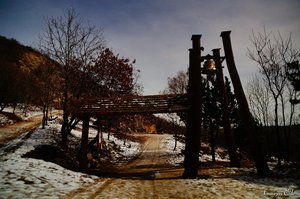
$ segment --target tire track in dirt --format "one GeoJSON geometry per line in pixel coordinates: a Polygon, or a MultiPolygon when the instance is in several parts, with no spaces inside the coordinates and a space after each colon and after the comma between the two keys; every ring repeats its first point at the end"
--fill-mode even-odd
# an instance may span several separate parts
{"type": "Polygon", "coordinates": [[[91,199],[96,198],[96,196],[100,195],[103,190],[107,188],[110,184],[112,184],[115,179],[111,178],[107,178],[103,179],[100,179],[95,182],[91,184],[85,185],[79,188],[68,193],[67,195],[60,197],[60,199],[64,199],[68,198],[72,199],[91,198],[91,199]]]}
{"type": "Polygon", "coordinates": [[[99,195],[101,194],[101,191],[102,193],[104,189],[105,189],[112,184],[113,184],[114,180],[115,179],[109,179],[102,185],[101,186],[101,187],[97,189],[95,193],[94,193],[88,198],[94,198],[99,195]]]}

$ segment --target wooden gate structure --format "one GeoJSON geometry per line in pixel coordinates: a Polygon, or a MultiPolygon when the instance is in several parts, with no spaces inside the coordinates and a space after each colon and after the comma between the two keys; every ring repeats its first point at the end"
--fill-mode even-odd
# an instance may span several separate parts
{"type": "Polygon", "coordinates": [[[82,170],[86,169],[88,161],[87,160],[88,136],[89,130],[89,121],[91,117],[99,117],[105,115],[117,115],[136,114],[157,113],[186,112],[188,113],[186,139],[185,159],[184,164],[185,170],[183,176],[189,178],[195,178],[198,174],[198,168],[200,145],[201,119],[201,72],[201,63],[200,56],[201,48],[200,41],[201,35],[193,35],[192,38],[193,48],[189,50],[190,54],[189,78],[188,93],[180,95],[161,95],[139,96],[118,96],[110,98],[104,98],[86,99],[73,101],[70,109],[72,114],[83,120],[82,131],[80,157],[79,163],[82,170]]]}
{"type": "MultiPolygon", "coordinates": [[[[228,68],[242,116],[244,122],[250,143],[250,146],[256,146],[256,139],[253,135],[253,126],[252,119],[244,92],[234,63],[230,39],[230,31],[226,31],[221,33],[225,53],[225,57],[220,57],[218,48],[213,50],[213,55],[201,56],[201,52],[203,48],[200,41],[202,35],[192,35],[192,47],[189,51],[189,75],[188,90],[187,94],[177,95],[161,95],[139,96],[127,96],[107,98],[99,98],[74,101],[71,111],[73,115],[80,117],[83,121],[81,144],[80,158],[79,162],[82,169],[87,169],[87,149],[88,143],[89,121],[91,117],[97,117],[105,115],[115,115],[155,113],[187,112],[186,140],[183,178],[196,178],[198,175],[198,170],[200,146],[200,140],[202,120],[202,87],[201,85],[203,68],[200,66],[203,61],[213,59],[217,66],[217,70],[222,70],[221,62],[226,58],[228,68]]],[[[268,170],[266,163],[264,165],[264,160],[257,147],[252,147],[251,151],[258,170],[268,170]]]]}
{"type": "Polygon", "coordinates": [[[87,151],[88,139],[89,121],[92,116],[98,118],[102,116],[116,115],[139,114],[169,113],[172,112],[184,112],[189,111],[190,107],[187,94],[177,95],[170,95],[160,95],[138,96],[127,96],[106,98],[102,98],[90,99],[82,101],[75,101],[71,104],[73,104],[72,113],[83,120],[80,157],[79,163],[81,169],[87,169],[87,151]]]}

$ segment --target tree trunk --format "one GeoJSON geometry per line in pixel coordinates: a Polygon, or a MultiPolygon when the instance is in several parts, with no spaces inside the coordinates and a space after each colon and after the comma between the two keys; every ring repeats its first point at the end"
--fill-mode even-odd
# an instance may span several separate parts
{"type": "Polygon", "coordinates": [[[287,160],[287,148],[288,148],[287,144],[287,140],[288,136],[286,124],[285,109],[284,102],[284,98],[282,94],[280,94],[281,108],[282,113],[283,127],[283,137],[284,137],[282,145],[283,145],[283,150],[282,157],[286,162],[287,160]]]}
{"type": "Polygon", "coordinates": [[[211,148],[212,162],[215,162],[215,140],[216,142],[214,134],[215,129],[213,123],[212,125],[212,121],[209,122],[211,122],[210,129],[210,138],[211,148]]]}
{"type": "Polygon", "coordinates": [[[43,111],[42,125],[42,129],[45,129],[46,121],[46,106],[47,105],[43,104],[43,108],[42,113],[43,111]]]}
{"type": "Polygon", "coordinates": [[[278,119],[278,98],[275,98],[275,109],[274,107],[275,115],[275,127],[276,131],[277,145],[277,166],[280,167],[281,165],[281,139],[279,126],[278,119]]]}
{"type": "Polygon", "coordinates": [[[174,146],[173,151],[175,151],[177,147],[177,134],[175,134],[174,139],[175,137],[175,142],[174,146]]]}
{"type": "Polygon", "coordinates": [[[175,120],[176,119],[172,118],[172,124],[174,132],[174,136],[175,140],[173,151],[175,151],[177,147],[177,134],[178,136],[177,129],[175,124],[175,120]]]}
{"type": "MultiPolygon", "coordinates": [[[[6,103],[0,103],[0,112],[2,112],[6,106],[6,103]]],[[[14,113],[14,112],[13,111],[13,113],[14,113]]]]}
{"type": "Polygon", "coordinates": [[[291,161],[290,160],[290,140],[293,120],[293,117],[295,109],[295,105],[293,104],[291,104],[290,116],[289,121],[289,126],[287,132],[286,147],[287,145],[287,162],[291,161]]]}
{"type": "Polygon", "coordinates": [[[49,102],[46,106],[46,116],[45,125],[48,125],[49,113],[49,102]]]}
{"type": "Polygon", "coordinates": [[[64,111],[63,116],[63,123],[61,128],[61,132],[62,142],[61,142],[63,146],[67,146],[67,138],[68,134],[67,130],[68,122],[68,116],[64,111]]]}
{"type": "MultiPolygon", "coordinates": [[[[65,81],[64,79],[65,86],[64,84],[63,101],[63,123],[61,129],[62,142],[62,146],[67,146],[67,138],[68,134],[67,130],[69,121],[68,102],[69,98],[68,91],[68,76],[65,76],[65,81]]],[[[64,68],[66,69],[66,65],[64,68]]]]}
{"type": "Polygon", "coordinates": [[[240,108],[241,118],[245,125],[245,130],[248,136],[250,147],[250,151],[252,156],[254,160],[258,175],[265,176],[270,176],[270,171],[268,166],[264,155],[262,152],[261,145],[257,142],[259,141],[254,126],[254,122],[251,114],[249,108],[247,100],[245,95],[243,89],[236,67],[234,61],[231,43],[230,35],[230,31],[226,31],[221,33],[221,37],[222,37],[227,66],[232,82],[238,103],[240,108]]]}

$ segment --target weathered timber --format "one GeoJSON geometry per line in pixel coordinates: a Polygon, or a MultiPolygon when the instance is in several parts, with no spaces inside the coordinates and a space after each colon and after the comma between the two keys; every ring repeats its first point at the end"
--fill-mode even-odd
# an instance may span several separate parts
{"type": "Polygon", "coordinates": [[[246,134],[247,134],[250,146],[250,152],[254,160],[258,175],[267,176],[271,173],[270,172],[265,157],[262,153],[261,146],[260,146],[258,137],[256,134],[254,123],[248,104],[238,73],[234,60],[230,36],[231,31],[223,31],[221,34],[227,66],[232,82],[240,110],[242,122],[244,123],[246,134]]]}
{"type": "Polygon", "coordinates": [[[222,67],[220,53],[220,49],[213,49],[213,55],[216,66],[217,71],[217,80],[221,101],[221,106],[223,114],[223,127],[227,145],[228,150],[230,159],[230,165],[233,167],[238,167],[240,166],[240,162],[238,158],[238,155],[236,150],[234,137],[232,131],[230,124],[229,114],[229,110],[228,105],[229,105],[228,98],[224,82],[223,68],[222,67]]]}
{"type": "Polygon", "coordinates": [[[201,126],[202,118],[202,87],[201,80],[202,82],[201,71],[201,45],[200,41],[201,35],[192,35],[192,42],[193,48],[189,50],[190,54],[189,77],[188,93],[188,97],[189,103],[191,107],[188,111],[186,142],[185,150],[184,169],[183,178],[196,178],[198,175],[198,166],[199,162],[200,142],[201,126]]]}
{"type": "Polygon", "coordinates": [[[154,113],[159,113],[182,112],[189,110],[188,99],[186,94],[181,95],[160,95],[138,96],[125,96],[106,98],[99,98],[91,99],[77,100],[72,102],[72,113],[76,115],[86,115],[93,116],[102,115],[131,114],[154,113]]]}
{"type": "Polygon", "coordinates": [[[83,119],[82,131],[81,146],[80,154],[79,165],[82,170],[86,170],[88,167],[88,161],[87,157],[88,143],[89,125],[89,119],[91,119],[87,116],[86,115],[83,119]]]}

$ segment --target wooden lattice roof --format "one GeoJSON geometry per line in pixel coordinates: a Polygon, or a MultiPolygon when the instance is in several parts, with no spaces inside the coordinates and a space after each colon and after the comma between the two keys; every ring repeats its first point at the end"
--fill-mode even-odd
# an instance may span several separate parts
{"type": "Polygon", "coordinates": [[[187,111],[189,107],[188,99],[186,93],[181,95],[160,95],[138,96],[127,96],[107,98],[101,98],[89,99],[73,101],[72,104],[72,110],[71,108],[73,114],[94,116],[97,115],[103,115],[126,114],[131,114],[154,113],[159,113],[182,112],[187,111]]]}

